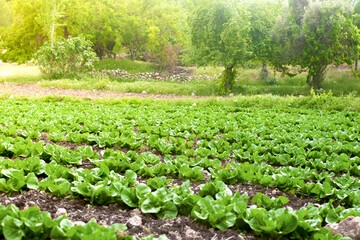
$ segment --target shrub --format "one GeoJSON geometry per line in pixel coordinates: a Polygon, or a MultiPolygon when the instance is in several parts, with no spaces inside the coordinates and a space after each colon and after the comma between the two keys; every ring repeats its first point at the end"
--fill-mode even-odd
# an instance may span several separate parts
{"type": "Polygon", "coordinates": [[[82,73],[93,70],[93,63],[98,60],[95,53],[91,47],[91,43],[84,38],[85,37],[74,37],[66,39],[60,39],[52,43],[46,42],[37,52],[35,56],[38,61],[40,68],[41,72],[46,75],[53,78],[65,77],[70,77],[75,76],[79,73],[82,73]]]}

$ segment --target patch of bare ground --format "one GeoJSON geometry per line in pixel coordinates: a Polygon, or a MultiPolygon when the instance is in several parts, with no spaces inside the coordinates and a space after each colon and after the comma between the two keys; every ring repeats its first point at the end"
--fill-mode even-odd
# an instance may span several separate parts
{"type": "Polygon", "coordinates": [[[138,209],[132,210],[125,207],[113,204],[108,206],[91,206],[86,200],[78,199],[62,199],[54,197],[46,193],[39,191],[29,191],[21,194],[17,193],[10,197],[5,194],[0,194],[0,204],[5,205],[13,204],[21,209],[25,209],[31,206],[38,206],[43,211],[48,211],[55,219],[60,209],[65,209],[69,220],[77,224],[82,222],[85,223],[94,218],[100,225],[107,226],[117,223],[125,224],[128,228],[124,234],[132,235],[138,238],[144,237],[153,234],[157,237],[164,234],[171,240],[203,240],[207,239],[216,240],[253,240],[259,238],[252,234],[243,235],[231,229],[225,231],[215,230],[207,227],[196,222],[191,218],[183,216],[165,220],[157,219],[152,216],[147,214],[142,214],[138,209]]]}
{"type": "Polygon", "coordinates": [[[0,83],[0,94],[4,94],[6,93],[11,94],[15,96],[46,96],[51,95],[66,96],[70,96],[74,97],[95,99],[108,98],[127,98],[131,97],[142,98],[165,99],[191,99],[210,98],[208,97],[201,97],[195,96],[193,97],[181,95],[174,95],[168,94],[164,95],[160,94],[134,93],[124,93],[112,91],[98,90],[89,91],[87,90],[62,89],[56,88],[47,88],[41,87],[36,83],[6,83],[0,83]]]}

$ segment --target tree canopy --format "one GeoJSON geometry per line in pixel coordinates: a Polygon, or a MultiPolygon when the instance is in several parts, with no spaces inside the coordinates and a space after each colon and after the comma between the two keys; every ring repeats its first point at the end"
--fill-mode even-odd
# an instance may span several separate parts
{"type": "Polygon", "coordinates": [[[31,60],[38,49],[47,41],[51,43],[63,38],[83,36],[91,42],[93,49],[99,58],[116,57],[116,53],[125,53],[130,55],[132,59],[156,61],[164,68],[170,69],[176,65],[179,59],[190,65],[206,65],[210,64],[225,67],[220,82],[224,92],[231,91],[237,67],[249,63],[262,66],[262,76],[267,77],[268,64],[275,69],[291,75],[289,66],[300,68],[299,72],[308,72],[308,85],[319,89],[327,67],[332,64],[352,64],[359,56],[360,1],[356,0],[287,0],[256,0],[252,1],[236,0],[100,0],[0,0],[0,59],[4,61],[17,62],[25,62],[31,60]]]}
{"type": "Polygon", "coordinates": [[[200,65],[213,64],[219,64],[225,67],[222,84],[225,91],[230,91],[234,82],[235,66],[245,62],[249,54],[249,33],[250,25],[248,20],[249,16],[244,7],[240,5],[235,1],[231,0],[221,0],[209,1],[199,0],[196,7],[191,14],[189,20],[190,35],[192,46],[191,52],[193,61],[200,65]]]}
{"type": "Polygon", "coordinates": [[[302,71],[308,71],[307,82],[309,86],[317,89],[321,88],[321,84],[324,78],[327,67],[331,64],[338,65],[345,63],[352,65],[358,57],[360,49],[360,39],[359,30],[354,24],[352,18],[352,7],[349,2],[339,1],[311,1],[295,0],[290,3],[289,13],[280,20],[277,25],[277,32],[274,36],[274,43],[282,47],[277,49],[277,57],[272,58],[273,64],[277,67],[285,71],[287,65],[300,66],[302,71]],[[301,1],[301,4],[294,4],[301,1]]]}

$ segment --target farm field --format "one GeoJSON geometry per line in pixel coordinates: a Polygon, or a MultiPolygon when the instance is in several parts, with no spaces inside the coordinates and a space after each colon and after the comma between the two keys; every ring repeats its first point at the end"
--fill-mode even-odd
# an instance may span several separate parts
{"type": "Polygon", "coordinates": [[[230,106],[167,106],[107,105],[88,103],[45,102],[7,100],[0,102],[0,165],[1,169],[0,184],[0,233],[7,239],[53,238],[62,239],[153,239],[298,239],[349,239],[331,235],[332,231],[323,227],[330,223],[336,223],[350,216],[360,216],[360,170],[358,166],[360,162],[360,114],[356,112],[311,110],[306,109],[246,108],[230,106]]]}

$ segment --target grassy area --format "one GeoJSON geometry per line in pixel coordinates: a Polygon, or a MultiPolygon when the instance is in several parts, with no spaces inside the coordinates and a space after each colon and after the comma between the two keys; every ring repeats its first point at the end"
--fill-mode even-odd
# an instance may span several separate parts
{"type": "Polygon", "coordinates": [[[6,64],[2,63],[4,64],[0,64],[0,82],[35,82],[41,80],[41,76],[38,67],[34,66],[21,65],[13,64],[6,64]]]}
{"type": "MultiPolygon", "coordinates": [[[[33,66],[6,64],[0,64],[0,82],[40,82],[40,86],[45,87],[54,87],[68,89],[101,90],[107,90],[123,92],[133,92],[140,93],[144,91],[151,94],[166,94],[189,95],[193,93],[199,96],[214,96],[219,95],[216,79],[197,79],[196,76],[203,75],[218,76],[222,71],[222,67],[193,68],[195,78],[188,82],[178,82],[167,80],[159,81],[139,79],[125,79],[84,76],[78,79],[43,80],[37,67],[33,66]]],[[[254,95],[269,94],[283,96],[307,96],[310,92],[306,82],[306,73],[301,74],[292,78],[276,74],[276,84],[270,85],[264,80],[260,78],[260,69],[238,69],[238,75],[233,90],[234,95],[254,95]]],[[[360,96],[360,92],[355,92],[360,89],[360,80],[352,75],[351,70],[336,70],[330,69],[327,73],[323,86],[325,92],[331,91],[336,96],[345,96],[350,94],[356,96],[360,96]]],[[[123,69],[131,73],[140,72],[155,72],[156,66],[150,63],[127,60],[129,59],[121,60],[106,59],[101,61],[97,66],[99,70],[104,68],[113,69],[123,69]]],[[[275,76],[271,71],[269,76],[275,76]]]]}
{"type": "Polygon", "coordinates": [[[130,92],[141,93],[144,91],[151,94],[167,94],[186,95],[190,95],[194,93],[198,95],[207,96],[216,95],[218,92],[216,85],[209,85],[205,83],[181,83],[162,81],[142,81],[128,82],[127,80],[123,82],[112,80],[108,78],[87,78],[86,80],[82,79],[81,80],[65,79],[49,81],[42,81],[40,84],[41,87],[53,87],[67,89],[99,90],[108,90],[122,92],[130,92]]]}
{"type": "Polygon", "coordinates": [[[153,72],[157,70],[157,66],[155,64],[147,62],[137,61],[133,61],[129,59],[118,60],[112,59],[104,59],[95,64],[95,68],[97,71],[106,70],[115,70],[119,69],[124,70],[131,74],[147,72],[153,72]]]}
{"type": "Polygon", "coordinates": [[[193,74],[196,76],[203,75],[210,75],[208,76],[220,75],[224,70],[224,68],[222,67],[216,67],[209,66],[205,67],[190,67],[191,70],[193,70],[193,74]]]}
{"type": "Polygon", "coordinates": [[[272,108],[288,110],[292,108],[297,109],[315,109],[331,111],[360,111],[360,98],[352,96],[340,97],[335,97],[330,94],[314,94],[304,97],[284,97],[269,95],[240,96],[234,97],[223,97],[196,99],[178,99],[156,100],[152,98],[147,98],[143,99],[139,98],[101,99],[79,98],[68,96],[63,96],[53,95],[40,97],[38,96],[16,96],[14,97],[9,94],[0,95],[0,100],[38,101],[49,102],[90,102],[96,104],[115,105],[119,104],[149,106],[160,106],[164,105],[173,106],[190,106],[195,107],[212,106],[216,105],[221,106],[246,107],[251,108],[272,108]]]}

